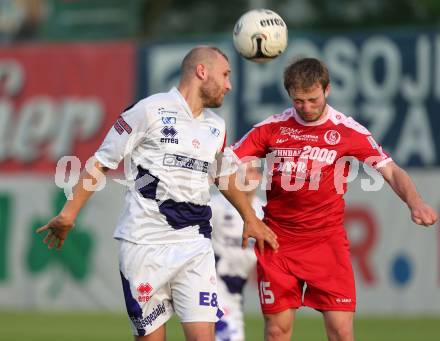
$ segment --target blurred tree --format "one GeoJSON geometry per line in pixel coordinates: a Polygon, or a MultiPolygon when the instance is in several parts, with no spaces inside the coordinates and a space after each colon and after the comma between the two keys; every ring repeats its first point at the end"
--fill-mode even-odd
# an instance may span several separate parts
{"type": "Polygon", "coordinates": [[[231,34],[235,22],[247,10],[261,7],[271,9],[281,14],[290,29],[343,30],[365,28],[374,28],[414,26],[434,27],[440,23],[440,0],[224,0],[218,1],[194,0],[119,0],[0,0],[0,41],[13,41],[15,36],[22,39],[39,38],[53,39],[57,37],[64,39],[98,39],[133,38],[153,40],[176,39],[184,37],[211,36],[216,34],[227,35],[231,34]],[[17,34],[18,29],[23,21],[25,11],[29,19],[17,34]],[[26,11],[22,10],[26,4],[26,11]],[[44,29],[39,28],[40,23],[44,29]]]}
{"type": "Polygon", "coordinates": [[[388,0],[384,1],[376,0],[348,0],[338,1],[332,0],[328,1],[322,0],[312,0],[316,11],[320,10],[322,22],[322,26],[329,27],[374,27],[393,26],[424,25],[435,24],[437,20],[429,15],[430,11],[437,7],[437,13],[440,8],[439,2],[418,0],[388,0]]]}
{"type": "Polygon", "coordinates": [[[159,1],[151,0],[146,0],[144,4],[143,33],[144,37],[152,39],[159,39],[167,37],[185,36],[192,35],[208,35],[232,32],[232,28],[235,22],[241,14],[247,10],[248,6],[248,0],[222,0],[221,2],[200,0],[163,0],[159,1]]]}
{"type": "Polygon", "coordinates": [[[142,36],[149,39],[159,39],[193,35],[229,34],[235,22],[241,14],[252,8],[259,7],[269,8],[279,13],[285,20],[290,28],[317,29],[332,29],[337,30],[355,28],[376,28],[396,26],[433,26],[438,24],[440,20],[440,0],[294,0],[223,0],[219,2],[202,0],[164,0],[160,1],[150,0],[144,0],[144,15],[142,36]]]}

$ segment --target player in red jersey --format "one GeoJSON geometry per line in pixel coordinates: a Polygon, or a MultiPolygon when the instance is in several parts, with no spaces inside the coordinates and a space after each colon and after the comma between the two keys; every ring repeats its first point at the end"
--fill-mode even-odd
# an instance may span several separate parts
{"type": "Polygon", "coordinates": [[[231,148],[240,160],[250,157],[266,158],[270,172],[264,221],[276,232],[280,246],[278,253],[266,248],[263,255],[256,250],[258,261],[258,277],[261,307],[265,318],[265,339],[272,341],[290,340],[296,310],[303,305],[311,307],[323,313],[328,339],[332,341],[353,341],[353,317],[356,305],[355,287],[349,252],[349,245],[343,225],[345,182],[349,170],[344,158],[350,156],[375,168],[389,184],[399,197],[408,205],[412,220],[419,225],[433,225],[437,219],[437,215],[431,207],[424,202],[417,192],[414,184],[406,172],[397,166],[375,141],[368,130],[351,118],[339,112],[326,103],[330,90],[328,70],[321,60],[306,58],[297,61],[288,66],[284,73],[284,85],[293,102],[293,107],[254,126],[252,130],[231,148]]]}

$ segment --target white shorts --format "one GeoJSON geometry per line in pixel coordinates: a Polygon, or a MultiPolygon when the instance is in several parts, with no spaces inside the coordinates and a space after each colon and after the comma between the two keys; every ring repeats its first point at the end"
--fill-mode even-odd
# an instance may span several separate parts
{"type": "Polygon", "coordinates": [[[214,255],[210,239],[202,239],[197,241],[157,245],[153,244],[145,245],[132,243],[124,240],[120,241],[119,255],[120,271],[127,311],[130,318],[134,335],[148,335],[165,323],[175,311],[181,322],[216,322],[223,314],[218,305],[217,284],[214,255]]]}

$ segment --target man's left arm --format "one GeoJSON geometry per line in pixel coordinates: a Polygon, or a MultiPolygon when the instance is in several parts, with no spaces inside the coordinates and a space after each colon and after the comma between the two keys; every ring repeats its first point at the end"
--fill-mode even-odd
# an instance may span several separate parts
{"type": "Polygon", "coordinates": [[[406,203],[410,210],[411,214],[411,219],[417,224],[427,226],[433,225],[438,219],[437,213],[426,203],[423,200],[417,191],[414,183],[406,171],[401,168],[394,162],[389,162],[383,167],[377,168],[377,169],[388,183],[397,195],[406,203]]]}

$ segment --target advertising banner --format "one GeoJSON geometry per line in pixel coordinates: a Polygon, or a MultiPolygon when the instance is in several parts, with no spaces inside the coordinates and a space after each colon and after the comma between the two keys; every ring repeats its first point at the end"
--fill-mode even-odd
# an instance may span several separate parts
{"type": "Polygon", "coordinates": [[[134,91],[134,46],[129,43],[109,43],[93,44],[80,43],[74,44],[24,45],[0,49],[0,174],[21,172],[54,174],[57,161],[64,155],[76,155],[82,162],[92,155],[122,110],[132,103],[134,91]]]}

